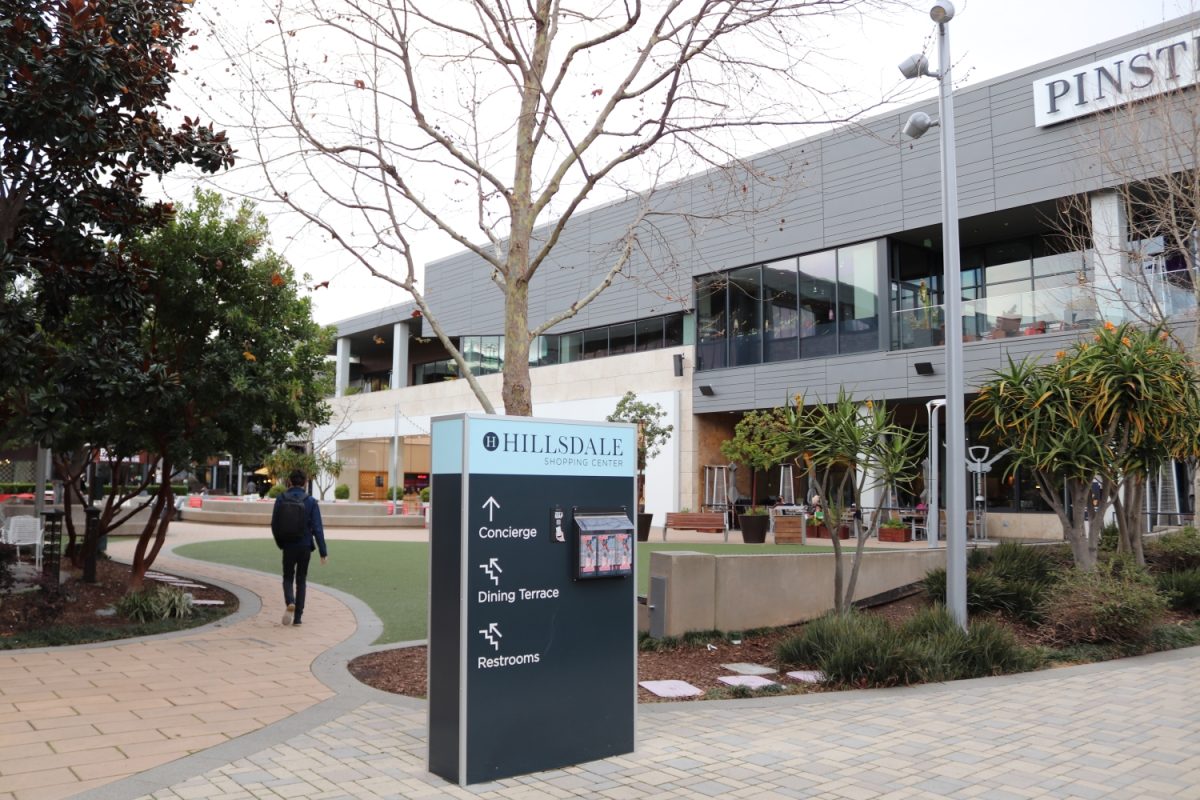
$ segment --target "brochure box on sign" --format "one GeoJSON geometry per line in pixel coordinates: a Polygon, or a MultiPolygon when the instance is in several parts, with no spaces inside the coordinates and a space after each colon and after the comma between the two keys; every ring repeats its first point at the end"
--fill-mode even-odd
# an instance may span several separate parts
{"type": "Polygon", "coordinates": [[[574,558],[576,580],[631,576],[633,568],[634,527],[625,512],[617,512],[585,514],[575,513],[574,558]]]}

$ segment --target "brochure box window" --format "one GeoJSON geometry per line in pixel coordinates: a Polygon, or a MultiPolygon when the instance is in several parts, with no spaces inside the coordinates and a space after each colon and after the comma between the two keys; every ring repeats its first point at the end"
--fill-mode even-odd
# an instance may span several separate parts
{"type": "Polygon", "coordinates": [[[579,580],[618,578],[633,575],[634,526],[624,512],[614,513],[574,513],[574,579],[579,580]]]}

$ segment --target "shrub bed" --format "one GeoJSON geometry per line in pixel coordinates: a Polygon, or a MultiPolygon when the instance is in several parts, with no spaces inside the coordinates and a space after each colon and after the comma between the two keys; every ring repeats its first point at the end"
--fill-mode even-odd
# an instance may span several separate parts
{"type": "Polygon", "coordinates": [[[1147,564],[1155,573],[1180,572],[1193,569],[1200,569],[1200,533],[1196,528],[1190,527],[1161,535],[1145,542],[1144,549],[1147,564]]]}
{"type": "Polygon", "coordinates": [[[1145,571],[1125,559],[1115,558],[1099,563],[1092,572],[1073,569],[1063,573],[1061,580],[1051,587],[1043,605],[1045,627],[1058,642],[1129,645],[1147,642],[1166,611],[1168,601],[1158,591],[1154,581],[1145,571]]]}
{"type": "Polygon", "coordinates": [[[802,633],[779,644],[777,655],[782,664],[810,666],[823,672],[828,683],[845,686],[880,687],[996,675],[1033,669],[1041,664],[1042,658],[1036,650],[1021,646],[1011,632],[992,622],[984,621],[971,624],[968,631],[962,631],[942,606],[934,606],[918,613],[898,626],[892,626],[884,619],[855,612],[828,615],[806,625],[802,633]]]}

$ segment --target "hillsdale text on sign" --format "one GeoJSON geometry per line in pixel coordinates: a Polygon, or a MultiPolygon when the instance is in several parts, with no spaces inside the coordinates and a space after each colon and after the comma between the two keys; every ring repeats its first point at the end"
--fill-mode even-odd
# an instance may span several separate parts
{"type": "Polygon", "coordinates": [[[1036,127],[1044,127],[1195,84],[1200,73],[1200,32],[1188,32],[1095,62],[1038,79],[1033,83],[1036,127]]]}

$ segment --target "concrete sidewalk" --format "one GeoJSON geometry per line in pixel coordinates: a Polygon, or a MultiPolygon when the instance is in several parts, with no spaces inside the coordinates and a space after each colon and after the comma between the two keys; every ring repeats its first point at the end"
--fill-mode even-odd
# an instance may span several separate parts
{"type": "MultiPolygon", "coordinates": [[[[141,641],[0,654],[0,800],[76,797],[92,800],[147,797],[167,799],[473,797],[852,798],[1200,798],[1200,648],[1115,662],[945,685],[735,701],[647,705],[640,708],[636,754],[462,789],[425,772],[425,702],[379,693],[352,680],[343,664],[369,647],[379,625],[363,604],[337,592],[312,590],[304,627],[281,627],[278,578],[215,565],[162,557],[156,567],[241,587],[242,610],[219,626],[141,641]]],[[[261,530],[172,527],[171,543],[269,534],[261,530]]],[[[377,538],[382,534],[332,531],[331,557],[336,557],[336,538],[377,538]]]]}

